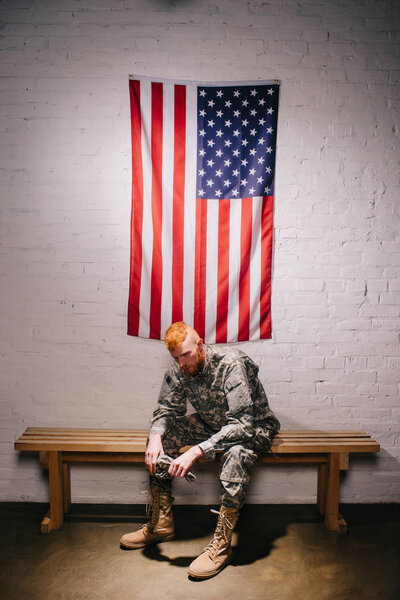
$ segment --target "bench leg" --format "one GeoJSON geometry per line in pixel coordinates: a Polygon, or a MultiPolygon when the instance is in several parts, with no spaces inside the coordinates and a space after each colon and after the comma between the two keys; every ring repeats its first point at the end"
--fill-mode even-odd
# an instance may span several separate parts
{"type": "Polygon", "coordinates": [[[318,465],[318,474],[317,497],[317,508],[320,514],[324,516],[326,509],[326,502],[328,482],[328,467],[327,463],[322,463],[318,465]]]}
{"type": "Polygon", "coordinates": [[[71,503],[71,488],[70,467],[70,463],[63,462],[62,466],[63,476],[63,510],[64,514],[68,513],[70,509],[71,503]]]}
{"type": "Polygon", "coordinates": [[[340,476],[340,466],[341,464],[340,453],[331,453],[329,456],[329,463],[327,489],[326,507],[325,514],[325,524],[328,529],[343,534],[347,532],[347,524],[338,512],[339,502],[340,476]]]}
{"type": "Polygon", "coordinates": [[[60,528],[63,522],[63,493],[62,470],[62,460],[61,453],[56,451],[49,451],[49,489],[50,511],[43,519],[41,525],[41,533],[49,533],[49,531],[60,528]]]}

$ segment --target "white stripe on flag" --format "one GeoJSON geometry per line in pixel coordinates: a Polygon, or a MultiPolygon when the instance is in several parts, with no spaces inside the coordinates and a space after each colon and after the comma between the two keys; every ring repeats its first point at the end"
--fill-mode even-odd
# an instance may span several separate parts
{"type": "Polygon", "coordinates": [[[149,337],[150,328],[149,326],[150,304],[151,276],[153,239],[153,231],[151,209],[152,174],[151,155],[151,81],[142,81],[140,85],[140,102],[142,125],[142,151],[143,173],[143,218],[142,241],[142,260],[141,287],[139,307],[140,307],[139,336],[145,337],[149,337]]]}
{"type": "Polygon", "coordinates": [[[231,199],[230,204],[230,215],[229,258],[229,295],[228,318],[228,327],[227,342],[237,341],[238,331],[239,307],[239,292],[240,255],[241,245],[240,247],[241,233],[241,199],[231,199]]]}
{"type": "Polygon", "coordinates": [[[252,235],[250,269],[250,323],[249,340],[257,340],[260,336],[260,288],[261,266],[261,231],[262,197],[255,197],[252,202],[253,212],[252,235]]]}
{"type": "Polygon", "coordinates": [[[205,315],[205,337],[211,343],[215,343],[216,333],[217,300],[218,280],[218,232],[219,210],[219,201],[215,199],[210,199],[207,204],[207,235],[206,248],[202,248],[202,252],[206,252],[206,292],[205,315]]]}
{"type": "Polygon", "coordinates": [[[193,323],[194,319],[194,291],[195,269],[195,232],[196,210],[196,178],[197,156],[197,86],[186,86],[186,158],[185,181],[184,246],[184,270],[183,293],[183,320],[188,323],[193,323]]]}

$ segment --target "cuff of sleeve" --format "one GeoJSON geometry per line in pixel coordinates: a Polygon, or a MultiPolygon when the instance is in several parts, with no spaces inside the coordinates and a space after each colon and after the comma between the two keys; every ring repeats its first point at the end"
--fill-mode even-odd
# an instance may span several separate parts
{"type": "Polygon", "coordinates": [[[204,441],[197,445],[203,450],[205,458],[209,461],[213,461],[215,459],[216,453],[214,449],[213,444],[208,440],[204,441]]]}
{"type": "Polygon", "coordinates": [[[148,437],[149,437],[154,434],[160,434],[161,436],[162,437],[165,433],[165,431],[163,427],[161,426],[152,426],[150,429],[148,437]]]}

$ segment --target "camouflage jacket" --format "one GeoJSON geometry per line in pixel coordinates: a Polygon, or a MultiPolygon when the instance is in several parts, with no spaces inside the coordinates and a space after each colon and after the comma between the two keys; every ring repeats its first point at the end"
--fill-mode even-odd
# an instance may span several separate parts
{"type": "Polygon", "coordinates": [[[215,458],[215,451],[225,449],[237,443],[249,443],[256,451],[268,450],[273,437],[279,430],[280,426],[279,422],[270,409],[264,389],[258,377],[258,366],[243,352],[233,347],[219,347],[205,346],[206,359],[203,369],[195,376],[188,375],[174,362],[166,373],[162,384],[158,401],[158,408],[154,411],[149,434],[159,433],[163,436],[174,427],[175,419],[185,416],[188,400],[197,413],[214,433],[205,441],[199,444],[208,460],[215,458]]]}

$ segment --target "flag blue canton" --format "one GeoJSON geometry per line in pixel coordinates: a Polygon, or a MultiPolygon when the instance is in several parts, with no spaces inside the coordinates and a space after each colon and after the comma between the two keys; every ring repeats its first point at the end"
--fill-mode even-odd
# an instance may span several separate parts
{"type": "Polygon", "coordinates": [[[239,198],[273,195],[275,155],[279,89],[279,85],[265,85],[204,87],[199,87],[197,95],[197,197],[222,199],[239,198]]]}

